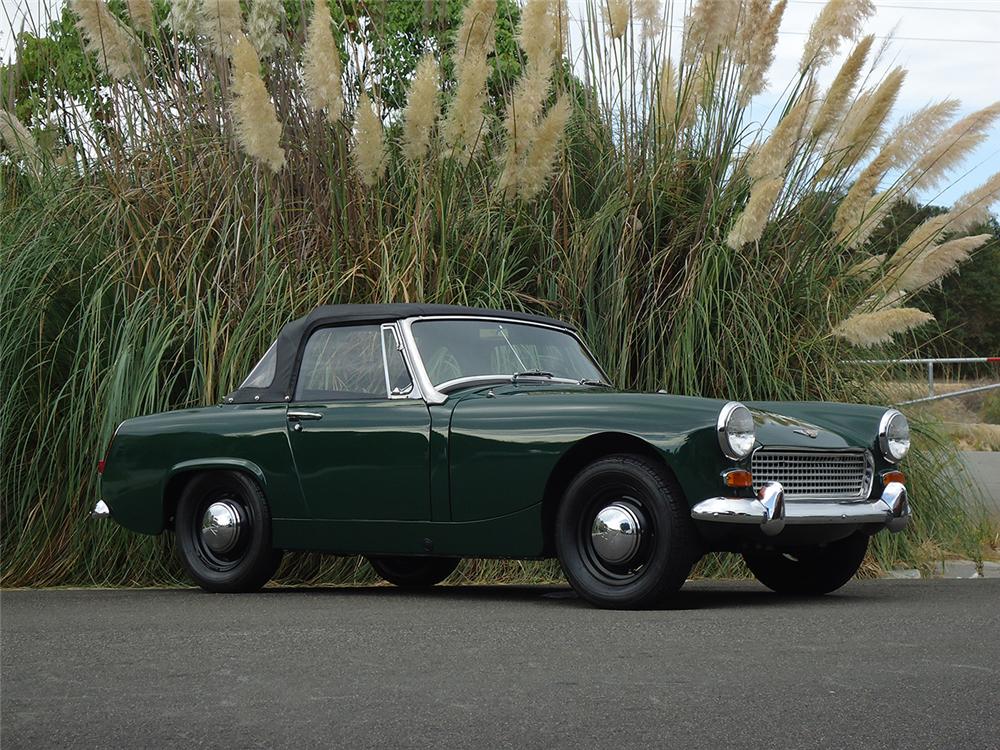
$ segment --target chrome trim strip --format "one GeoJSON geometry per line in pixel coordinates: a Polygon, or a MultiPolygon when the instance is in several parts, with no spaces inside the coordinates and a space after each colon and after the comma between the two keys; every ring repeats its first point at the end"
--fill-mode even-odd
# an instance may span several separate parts
{"type": "MultiPolygon", "coordinates": [[[[833,502],[800,502],[784,500],[783,515],[784,524],[793,525],[824,524],[859,524],[878,523],[885,524],[890,531],[896,532],[905,528],[912,513],[905,486],[897,482],[891,482],[880,497],[868,502],[837,503],[833,502]]],[[[764,525],[776,516],[772,506],[770,514],[762,499],[714,497],[699,502],[692,508],[691,515],[694,520],[738,524],[758,524],[768,534],[764,525]]]]}
{"type": "MultiPolygon", "coordinates": [[[[563,332],[573,337],[580,345],[606,382],[610,382],[605,372],[585,342],[571,328],[533,321],[519,320],[499,316],[457,315],[430,315],[405,318],[398,321],[404,348],[404,356],[408,356],[414,381],[419,387],[425,401],[430,404],[444,403],[449,397],[431,382],[413,336],[412,325],[417,322],[436,320],[467,320],[529,325],[563,332]]],[[[546,378],[545,381],[574,383],[579,381],[557,378],[546,378]]],[[[456,379],[441,386],[453,385],[464,379],[456,379]]],[[[504,375],[496,375],[491,380],[499,379],[504,383],[504,375]]],[[[478,380],[480,376],[472,376],[478,380]]]]}

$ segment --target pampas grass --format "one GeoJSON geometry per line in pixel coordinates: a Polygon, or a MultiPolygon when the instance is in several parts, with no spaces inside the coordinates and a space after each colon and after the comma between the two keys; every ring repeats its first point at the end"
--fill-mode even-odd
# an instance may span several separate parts
{"type": "Polygon", "coordinates": [[[134,27],[147,33],[154,33],[154,15],[152,5],[150,0],[128,0],[127,5],[129,17],[134,27]]]}
{"type": "Polygon", "coordinates": [[[266,166],[275,174],[285,165],[284,151],[280,146],[281,125],[276,116],[274,107],[259,73],[260,63],[252,44],[243,34],[239,34],[231,46],[233,51],[232,72],[232,110],[238,141],[245,152],[256,161],[266,166]]]}
{"type": "Polygon", "coordinates": [[[201,23],[199,11],[201,4],[201,0],[169,0],[170,10],[167,18],[167,22],[174,34],[191,38],[198,34],[201,23]]]}
{"type": "Polygon", "coordinates": [[[600,0],[602,12],[607,29],[608,36],[613,39],[619,39],[624,36],[629,26],[631,11],[629,0],[600,0]]]}
{"type": "Polygon", "coordinates": [[[13,113],[0,109],[0,141],[13,156],[22,160],[33,173],[39,174],[41,165],[38,148],[34,138],[26,127],[13,113]]]}
{"type": "Polygon", "coordinates": [[[362,93],[359,99],[355,119],[355,139],[353,155],[353,164],[360,179],[365,186],[371,188],[376,184],[384,172],[386,156],[382,122],[375,111],[374,105],[367,93],[362,93]]]}
{"type": "Polygon", "coordinates": [[[738,32],[742,38],[738,38],[736,46],[740,56],[739,63],[743,66],[740,75],[740,104],[745,107],[752,97],[764,91],[767,85],[766,74],[774,59],[774,49],[778,40],[778,33],[788,0],[780,0],[773,8],[769,8],[770,0],[751,0],[738,32]]]}
{"type": "Polygon", "coordinates": [[[314,111],[325,111],[327,121],[331,123],[339,122],[344,110],[344,102],[340,54],[332,34],[329,8],[325,2],[316,2],[309,24],[303,54],[303,79],[305,91],[310,108],[314,111]]]}
{"type": "Polygon", "coordinates": [[[408,93],[406,106],[403,112],[403,152],[407,159],[414,162],[421,161],[426,157],[431,141],[432,132],[438,113],[439,75],[438,66],[433,56],[428,53],[422,57],[418,64],[408,93]]]}
{"type": "Polygon", "coordinates": [[[859,35],[862,25],[875,11],[874,3],[869,0],[830,0],[822,9],[812,25],[804,47],[799,68],[803,73],[812,68],[822,67],[835,55],[843,39],[854,39],[859,35]]]}
{"type": "Polygon", "coordinates": [[[247,36],[260,56],[264,58],[268,58],[287,47],[287,41],[285,37],[280,31],[284,18],[284,8],[282,0],[251,0],[247,21],[247,36]]]}
{"type": "Polygon", "coordinates": [[[242,32],[242,20],[241,9],[239,0],[202,0],[200,11],[201,31],[208,41],[211,49],[220,57],[229,56],[232,52],[237,40],[242,32]]]}
{"type": "Polygon", "coordinates": [[[839,323],[833,330],[833,334],[857,346],[866,347],[890,343],[895,335],[907,331],[934,320],[931,314],[915,308],[889,308],[870,312],[857,314],[839,323]]]}
{"type": "Polygon", "coordinates": [[[101,69],[111,78],[121,80],[138,77],[142,74],[144,62],[143,49],[132,32],[127,29],[111,14],[103,0],[71,0],[71,7],[78,19],[77,24],[85,41],[85,50],[95,56],[101,69]]]}
{"type": "Polygon", "coordinates": [[[824,135],[837,123],[841,121],[851,95],[857,83],[874,40],[874,35],[866,35],[855,47],[845,60],[820,105],[812,122],[812,136],[818,138],[824,135]]]}
{"type": "Polygon", "coordinates": [[[443,155],[457,158],[471,158],[480,142],[485,123],[486,85],[490,70],[487,57],[495,45],[494,15],[496,8],[495,0],[472,0],[465,9],[455,41],[454,61],[457,79],[456,92],[448,108],[442,129],[443,141],[447,145],[443,155]]]}

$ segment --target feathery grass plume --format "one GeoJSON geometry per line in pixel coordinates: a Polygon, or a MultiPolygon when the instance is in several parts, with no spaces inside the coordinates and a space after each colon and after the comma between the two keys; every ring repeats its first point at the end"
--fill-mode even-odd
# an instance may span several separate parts
{"type": "Polygon", "coordinates": [[[517,41],[524,53],[529,66],[540,66],[551,65],[556,55],[562,48],[558,3],[551,0],[527,0],[523,5],[517,31],[517,41]]]}
{"type": "Polygon", "coordinates": [[[762,178],[756,181],[751,190],[747,204],[734,223],[726,239],[727,244],[733,249],[738,250],[748,243],[757,241],[761,238],[771,211],[784,185],[784,176],[762,178]]]}
{"type": "Polygon", "coordinates": [[[683,41],[683,62],[690,65],[700,54],[711,55],[721,48],[725,48],[731,36],[735,33],[742,6],[742,2],[731,0],[698,0],[685,19],[683,41]]]}
{"type": "Polygon", "coordinates": [[[937,243],[944,235],[953,217],[949,212],[931,217],[920,224],[910,233],[889,259],[890,265],[897,265],[912,261],[920,253],[932,245],[937,243]]]}
{"type": "Polygon", "coordinates": [[[287,48],[287,40],[280,30],[285,16],[284,7],[282,0],[253,0],[248,13],[247,26],[247,36],[261,57],[268,58],[278,51],[287,48]]]}
{"type": "Polygon", "coordinates": [[[882,265],[885,262],[886,254],[877,254],[863,259],[850,266],[845,272],[848,277],[862,277],[870,275],[876,272],[882,265]]]}
{"type": "Polygon", "coordinates": [[[974,226],[985,221],[989,218],[989,207],[1000,200],[1000,171],[990,177],[983,184],[961,196],[955,203],[949,214],[951,220],[948,227],[949,231],[960,233],[968,230],[974,226]]]}
{"type": "Polygon", "coordinates": [[[200,16],[199,11],[201,0],[170,0],[170,9],[167,19],[167,23],[175,34],[190,37],[196,36],[200,29],[200,16]]]}
{"type": "Polygon", "coordinates": [[[958,100],[948,99],[935,104],[928,105],[903,118],[886,140],[876,157],[860,174],[839,206],[833,225],[838,242],[848,242],[848,247],[853,248],[862,245],[882,221],[894,204],[904,196],[904,190],[899,186],[894,186],[877,200],[872,201],[872,195],[888,171],[899,168],[922,152],[943,127],[959,105],[958,100]]]}
{"type": "Polygon", "coordinates": [[[142,48],[133,33],[127,29],[111,14],[103,0],[71,0],[71,6],[78,19],[76,24],[84,38],[86,51],[95,55],[102,70],[110,77],[119,80],[138,76],[142,70],[144,57],[142,48]]]}
{"type": "Polygon", "coordinates": [[[624,35],[629,25],[631,10],[629,0],[600,0],[601,9],[604,20],[607,27],[608,35],[613,39],[619,39],[624,35]]]}
{"type": "Polygon", "coordinates": [[[767,85],[766,74],[774,60],[774,50],[778,40],[778,33],[788,0],[779,0],[773,9],[769,9],[770,0],[752,0],[744,20],[740,23],[736,47],[740,52],[743,68],[740,75],[739,96],[741,106],[746,106],[752,97],[764,91],[767,85]]]}
{"type": "Polygon", "coordinates": [[[252,44],[244,34],[239,33],[231,46],[233,54],[232,65],[232,90],[233,96],[231,105],[235,130],[238,141],[245,152],[256,161],[265,165],[274,173],[280,171],[285,161],[284,150],[280,147],[281,125],[277,118],[275,110],[260,74],[260,63],[252,44]]]}
{"type": "Polygon", "coordinates": [[[867,35],[855,46],[842,65],[814,117],[812,127],[813,138],[818,138],[827,133],[843,117],[845,108],[857,82],[874,40],[874,35],[867,35]]]}
{"type": "Polygon", "coordinates": [[[478,145],[485,123],[486,85],[490,71],[486,57],[495,45],[495,33],[494,16],[496,5],[495,0],[472,0],[465,8],[455,43],[454,57],[457,80],[455,95],[449,105],[442,128],[442,134],[446,147],[442,154],[447,157],[467,157],[472,155],[478,145]]]}
{"type": "Polygon", "coordinates": [[[805,87],[792,107],[775,127],[771,134],[750,162],[748,172],[753,179],[760,179],[783,175],[786,167],[793,155],[812,104],[815,91],[815,83],[810,83],[805,87]]]}
{"type": "MultiPolygon", "coordinates": [[[[663,8],[661,0],[635,0],[634,7],[634,15],[640,22],[643,35],[648,39],[656,38],[663,30],[663,8]]],[[[767,2],[770,0],[763,0],[761,1],[767,2]]]]}
{"type": "Polygon", "coordinates": [[[221,57],[230,55],[237,40],[242,31],[242,18],[239,0],[203,0],[200,11],[202,33],[209,40],[212,50],[221,57]]]}
{"type": "Polygon", "coordinates": [[[898,67],[890,71],[876,89],[862,96],[848,114],[843,123],[833,144],[827,153],[823,165],[816,175],[820,179],[849,170],[861,160],[877,143],[889,114],[897,99],[907,72],[903,68],[898,67]]]}
{"type": "Polygon", "coordinates": [[[470,0],[463,11],[462,18],[455,40],[453,58],[456,74],[459,78],[467,55],[476,57],[489,55],[495,48],[495,22],[496,0],[470,0]]]}
{"type": "Polygon", "coordinates": [[[552,0],[528,0],[523,7],[517,35],[520,44],[525,53],[527,64],[505,109],[504,127],[507,136],[500,185],[504,190],[515,187],[521,170],[519,163],[524,157],[533,139],[550,87],[555,53],[562,47],[552,0]]]}
{"type": "Polygon", "coordinates": [[[359,97],[355,119],[355,140],[353,152],[353,163],[356,171],[363,184],[370,188],[378,182],[385,170],[386,154],[382,122],[376,113],[372,101],[366,92],[359,97]]]}
{"type": "Polygon", "coordinates": [[[303,55],[303,81],[309,105],[313,111],[325,111],[327,120],[331,123],[339,122],[344,110],[344,103],[340,54],[333,37],[329,7],[324,0],[317,0],[309,23],[303,55]]]}
{"type": "Polygon", "coordinates": [[[675,71],[671,60],[669,56],[664,62],[660,73],[657,92],[657,133],[661,141],[672,140],[675,131],[677,111],[677,98],[678,94],[675,82],[675,71]]]}
{"type": "Polygon", "coordinates": [[[151,34],[154,30],[154,18],[153,9],[150,0],[127,0],[128,13],[133,26],[151,34]]]}
{"type": "Polygon", "coordinates": [[[810,110],[816,85],[811,81],[801,93],[795,103],[774,129],[769,138],[749,161],[747,170],[750,177],[754,180],[746,206],[737,218],[725,240],[732,249],[739,249],[745,244],[759,240],[762,235],[771,211],[784,185],[786,168],[794,153],[810,110]]]}
{"type": "Polygon", "coordinates": [[[525,200],[531,200],[544,188],[553,171],[567,123],[572,111],[571,101],[568,96],[560,96],[554,105],[549,109],[536,128],[530,148],[522,164],[518,182],[520,196],[525,200]]]}
{"type": "Polygon", "coordinates": [[[419,62],[407,96],[407,103],[403,111],[403,125],[402,150],[405,157],[414,162],[420,161],[426,156],[430,142],[432,130],[438,113],[439,69],[432,53],[426,53],[419,62]]]}
{"type": "Polygon", "coordinates": [[[0,109],[0,140],[6,147],[12,155],[21,159],[33,172],[38,173],[41,165],[37,143],[27,128],[14,114],[4,109],[0,109]]]}
{"type": "Polygon", "coordinates": [[[945,131],[923,154],[906,173],[901,181],[907,190],[921,190],[934,188],[939,185],[945,176],[988,137],[988,130],[1000,116],[1000,100],[961,119],[945,131]]]}
{"type": "Polygon", "coordinates": [[[992,238],[991,233],[957,238],[929,248],[920,254],[918,258],[904,268],[898,276],[893,288],[913,292],[940,280],[945,276],[956,270],[959,264],[968,260],[972,253],[992,238]]]}
{"type": "Polygon", "coordinates": [[[863,22],[875,12],[874,4],[869,0],[829,0],[812,24],[804,47],[799,69],[804,74],[810,67],[819,68],[826,64],[836,53],[843,39],[855,39],[859,35],[863,22]]]}
{"type": "Polygon", "coordinates": [[[875,311],[856,314],[838,324],[832,331],[834,335],[860,347],[868,347],[891,342],[893,336],[934,320],[933,314],[914,308],[888,308],[875,311]]]}

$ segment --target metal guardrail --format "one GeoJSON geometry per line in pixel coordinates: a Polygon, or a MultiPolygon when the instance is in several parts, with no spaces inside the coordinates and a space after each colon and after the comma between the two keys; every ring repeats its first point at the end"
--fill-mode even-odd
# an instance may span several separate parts
{"type": "Polygon", "coordinates": [[[920,358],[873,360],[852,360],[859,364],[886,364],[925,365],[927,370],[928,396],[902,402],[898,405],[905,405],[939,400],[992,390],[1000,388],[1000,383],[990,384],[942,394],[935,394],[934,373],[934,365],[939,364],[1000,364],[1000,357],[960,357],[956,358],[920,358]]]}

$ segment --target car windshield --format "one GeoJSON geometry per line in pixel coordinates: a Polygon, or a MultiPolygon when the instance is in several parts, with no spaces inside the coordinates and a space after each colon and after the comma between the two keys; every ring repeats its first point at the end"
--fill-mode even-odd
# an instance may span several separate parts
{"type": "Polygon", "coordinates": [[[428,375],[435,388],[463,378],[520,376],[576,380],[603,380],[603,375],[578,340],[567,332],[545,327],[517,322],[463,319],[459,320],[428,320],[414,322],[411,331],[428,375]]]}

